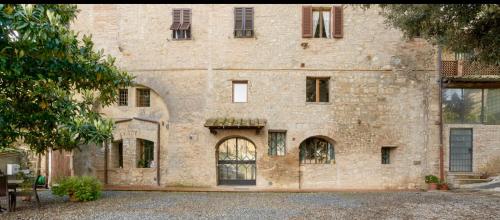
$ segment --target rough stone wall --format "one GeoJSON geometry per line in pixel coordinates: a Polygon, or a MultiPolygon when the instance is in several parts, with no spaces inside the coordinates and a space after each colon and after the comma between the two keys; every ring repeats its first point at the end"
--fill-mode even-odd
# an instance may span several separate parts
{"type": "MultiPolygon", "coordinates": [[[[257,149],[257,187],[275,188],[414,188],[423,184],[423,176],[429,173],[437,173],[438,127],[434,122],[438,120],[438,96],[435,50],[421,39],[403,40],[400,32],[386,27],[376,9],[365,11],[347,6],[344,11],[344,37],[340,39],[306,39],[301,37],[301,5],[248,5],[255,8],[255,37],[247,39],[233,38],[233,5],[79,5],[81,12],[72,28],[83,33],[92,33],[96,46],[116,57],[118,65],[135,76],[138,83],[154,90],[159,99],[152,99],[152,105],[158,102],[165,102],[165,109],[152,108],[151,113],[145,113],[142,117],[154,117],[164,111],[168,113],[161,127],[161,184],[165,186],[217,187],[216,164],[216,144],[227,136],[241,136],[254,141],[257,149]],[[310,136],[325,136],[334,143],[336,164],[316,164],[299,166],[299,144],[310,136]],[[206,119],[211,117],[245,117],[266,118],[269,124],[258,134],[249,130],[223,130],[213,136],[203,125],[206,119]],[[171,8],[192,8],[192,40],[172,40],[170,26],[172,21],[171,8]],[[306,103],[305,98],[306,76],[320,76],[329,77],[330,102],[326,103],[306,103]],[[283,157],[268,157],[267,152],[267,129],[287,129],[287,154],[283,157]],[[248,103],[231,103],[231,80],[248,80],[248,103]],[[396,146],[389,165],[381,164],[381,146],[396,146]]],[[[135,175],[132,184],[154,184],[148,173],[139,174],[131,168],[111,174],[114,182],[126,185],[123,175],[135,175]]],[[[141,114],[126,107],[115,107],[106,110],[110,117],[123,118],[141,114]]],[[[143,133],[154,132],[146,129],[146,124],[138,124],[143,133]]]]}

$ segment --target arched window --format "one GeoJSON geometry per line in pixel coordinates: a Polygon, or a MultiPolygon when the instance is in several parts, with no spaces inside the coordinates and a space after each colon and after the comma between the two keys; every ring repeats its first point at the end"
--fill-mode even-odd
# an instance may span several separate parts
{"type": "Polygon", "coordinates": [[[329,142],[321,138],[316,137],[312,137],[303,141],[300,145],[300,164],[327,164],[334,160],[335,158],[333,145],[329,142]]]}

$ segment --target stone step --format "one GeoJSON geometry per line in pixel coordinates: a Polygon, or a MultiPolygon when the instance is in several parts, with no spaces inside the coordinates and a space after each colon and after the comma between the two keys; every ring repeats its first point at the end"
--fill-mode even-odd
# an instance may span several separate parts
{"type": "Polygon", "coordinates": [[[457,184],[463,185],[465,184],[482,183],[491,181],[491,179],[478,179],[480,178],[474,179],[470,179],[466,178],[468,179],[454,179],[454,182],[457,184]]]}
{"type": "Polygon", "coordinates": [[[474,173],[469,172],[465,173],[449,173],[448,175],[448,179],[480,179],[481,174],[477,173],[474,173]]]}

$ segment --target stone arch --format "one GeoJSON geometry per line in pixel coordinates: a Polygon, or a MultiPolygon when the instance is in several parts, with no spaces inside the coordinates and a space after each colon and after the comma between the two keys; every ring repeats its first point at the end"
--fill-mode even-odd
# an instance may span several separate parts
{"type": "Polygon", "coordinates": [[[133,80],[135,80],[135,85],[133,86],[143,86],[148,88],[155,92],[158,96],[162,99],[168,114],[170,117],[170,114],[168,106],[166,103],[168,102],[168,91],[163,82],[160,80],[148,77],[144,77],[142,74],[143,77],[137,77],[133,80]]]}

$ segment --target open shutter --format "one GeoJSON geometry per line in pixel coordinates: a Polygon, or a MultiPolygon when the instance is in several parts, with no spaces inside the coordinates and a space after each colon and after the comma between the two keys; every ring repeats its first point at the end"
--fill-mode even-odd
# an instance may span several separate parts
{"type": "Polygon", "coordinates": [[[332,29],[331,27],[332,32],[332,36],[335,38],[342,38],[343,36],[343,10],[342,6],[335,6],[333,7],[332,8],[332,29]]]}
{"type": "Polygon", "coordinates": [[[173,17],[173,22],[170,28],[172,30],[178,30],[180,28],[181,24],[181,10],[179,9],[174,9],[172,13],[173,17]]]}
{"type": "Polygon", "coordinates": [[[305,38],[312,38],[313,33],[312,32],[313,27],[312,26],[312,6],[303,6],[302,9],[302,37],[305,38]]]}
{"type": "Polygon", "coordinates": [[[190,26],[191,22],[191,10],[189,9],[183,9],[182,12],[182,24],[179,29],[182,30],[188,30],[190,26]]]}

